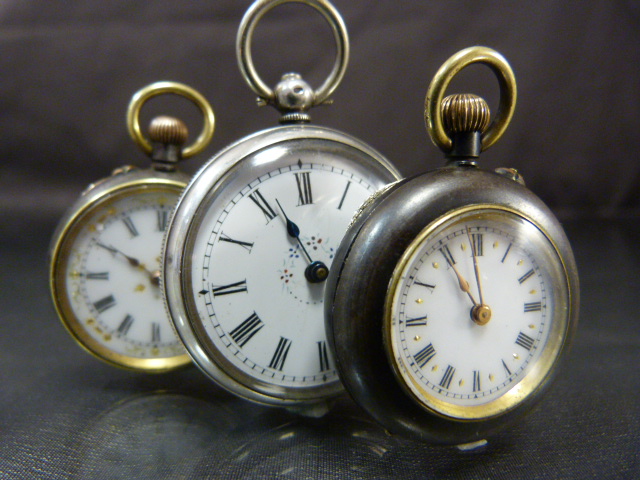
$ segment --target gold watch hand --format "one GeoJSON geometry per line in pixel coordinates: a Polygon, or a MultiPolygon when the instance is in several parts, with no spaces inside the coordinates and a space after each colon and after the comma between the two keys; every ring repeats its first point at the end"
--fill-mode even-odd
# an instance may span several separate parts
{"type": "Polygon", "coordinates": [[[459,283],[460,289],[468,295],[474,306],[479,305],[476,301],[470,291],[470,286],[468,282],[464,279],[456,267],[454,263],[449,263],[455,273],[459,283]]]}
{"type": "Polygon", "coordinates": [[[485,304],[483,294],[480,277],[480,272],[477,257],[477,250],[467,225],[466,230],[472,252],[474,271],[480,299],[480,304],[473,307],[471,311],[471,318],[477,325],[485,325],[490,321],[492,314],[491,308],[485,304]]]}
{"type": "Polygon", "coordinates": [[[148,274],[151,284],[155,286],[159,286],[160,281],[159,279],[160,275],[160,271],[152,272],[147,269],[145,265],[143,264],[137,259],[128,255],[121,251],[111,246],[105,245],[101,243],[97,243],[98,246],[105,249],[115,255],[120,255],[126,259],[131,266],[139,269],[143,271],[148,274]]]}
{"type": "Polygon", "coordinates": [[[479,268],[477,258],[477,253],[476,248],[469,230],[468,226],[466,226],[466,230],[469,241],[471,247],[473,260],[475,276],[479,295],[480,299],[480,304],[485,305],[484,300],[482,288],[481,284],[479,268]]]}

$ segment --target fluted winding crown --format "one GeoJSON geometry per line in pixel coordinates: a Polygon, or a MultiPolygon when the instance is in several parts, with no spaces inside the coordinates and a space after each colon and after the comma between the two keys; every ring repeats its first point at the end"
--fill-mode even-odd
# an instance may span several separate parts
{"type": "Polygon", "coordinates": [[[149,138],[154,142],[165,144],[169,144],[181,146],[188,140],[188,129],[184,122],[176,118],[167,116],[158,116],[153,119],[149,126],[149,138]]]}
{"type": "Polygon", "coordinates": [[[484,132],[488,126],[490,121],[490,113],[488,105],[481,97],[471,94],[454,94],[444,98],[442,103],[443,125],[445,131],[449,134],[468,132],[484,132]]]}

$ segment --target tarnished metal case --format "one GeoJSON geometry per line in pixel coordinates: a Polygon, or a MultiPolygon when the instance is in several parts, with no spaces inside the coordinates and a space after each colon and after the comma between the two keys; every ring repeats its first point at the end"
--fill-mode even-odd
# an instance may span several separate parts
{"type": "Polygon", "coordinates": [[[380,193],[365,206],[354,220],[338,249],[328,281],[325,300],[327,334],[344,387],[359,404],[390,431],[425,441],[448,444],[458,444],[479,441],[526,413],[538,401],[553,379],[557,366],[566,355],[577,325],[579,292],[576,264],[564,231],[551,212],[537,196],[520,184],[503,176],[471,166],[444,168],[398,182],[380,193]],[[569,293],[566,327],[560,353],[555,357],[548,375],[526,399],[513,408],[499,415],[479,420],[465,420],[449,418],[418,403],[401,387],[391,364],[384,337],[385,302],[399,258],[426,226],[456,209],[475,205],[498,206],[516,212],[536,225],[554,245],[563,265],[569,293]]]}

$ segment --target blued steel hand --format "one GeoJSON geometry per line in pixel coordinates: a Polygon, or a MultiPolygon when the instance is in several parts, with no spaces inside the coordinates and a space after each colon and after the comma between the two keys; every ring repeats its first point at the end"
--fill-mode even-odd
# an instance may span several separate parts
{"type": "Polygon", "coordinates": [[[305,276],[310,283],[319,283],[327,279],[329,271],[328,267],[322,261],[314,261],[309,254],[300,238],[300,229],[286,214],[277,198],[276,202],[282,212],[285,219],[287,232],[289,236],[296,239],[303,252],[310,263],[305,270],[305,276]]]}

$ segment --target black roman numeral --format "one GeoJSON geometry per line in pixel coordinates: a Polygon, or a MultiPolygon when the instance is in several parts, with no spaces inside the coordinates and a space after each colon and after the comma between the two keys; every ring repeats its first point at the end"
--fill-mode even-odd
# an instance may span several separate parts
{"type": "Polygon", "coordinates": [[[85,278],[89,280],[108,280],[109,278],[109,272],[89,272],[85,274],[85,278]]]}
{"type": "Polygon", "coordinates": [[[471,235],[472,255],[478,257],[483,255],[483,234],[477,233],[471,235]]]}
{"type": "Polygon", "coordinates": [[[449,388],[456,370],[455,368],[450,365],[448,365],[442,378],[439,384],[443,388],[447,389],[449,388]]]}
{"type": "Polygon", "coordinates": [[[534,339],[530,337],[522,332],[520,332],[515,342],[518,345],[530,351],[534,344],[534,339]]]}
{"type": "Polygon", "coordinates": [[[214,297],[237,293],[242,292],[247,292],[246,279],[241,281],[237,282],[226,285],[216,287],[212,286],[211,292],[213,293],[214,297]]]}
{"type": "Polygon", "coordinates": [[[502,364],[507,374],[507,376],[511,376],[512,372],[511,371],[507,365],[504,360],[502,360],[502,364]]]}
{"type": "Polygon", "coordinates": [[[430,343],[415,355],[414,354],[414,359],[420,368],[422,368],[437,354],[432,344],[430,343]]]}
{"type": "Polygon", "coordinates": [[[285,362],[291,345],[292,341],[281,336],[273,356],[269,364],[269,368],[276,369],[282,371],[285,362]]]}
{"type": "Polygon", "coordinates": [[[158,210],[157,213],[157,223],[158,231],[163,232],[166,230],[168,219],[168,211],[166,210],[158,210]]]}
{"type": "Polygon", "coordinates": [[[161,338],[160,331],[160,324],[154,321],[151,325],[151,335],[152,343],[156,344],[160,342],[161,338]]]}
{"type": "Polygon", "coordinates": [[[541,302],[534,302],[530,303],[525,303],[524,306],[524,311],[525,313],[532,312],[541,311],[542,307],[542,306],[541,302]]]}
{"type": "Polygon", "coordinates": [[[246,242],[234,239],[231,238],[222,232],[221,233],[218,241],[222,241],[238,245],[244,248],[250,252],[252,247],[253,247],[254,243],[246,242]]]}
{"type": "Polygon", "coordinates": [[[518,282],[521,284],[525,282],[527,280],[532,276],[534,275],[534,271],[535,270],[531,269],[518,279],[518,282]]]}
{"type": "Polygon", "coordinates": [[[294,173],[296,180],[299,195],[298,202],[298,206],[312,204],[313,202],[312,192],[310,178],[310,172],[303,172],[301,173],[294,173]]]}
{"type": "Polygon", "coordinates": [[[230,336],[238,346],[242,348],[254,335],[263,328],[264,324],[254,311],[254,313],[243,321],[235,328],[230,332],[230,336]]]}
{"type": "Polygon", "coordinates": [[[510,243],[507,248],[505,252],[505,253],[502,258],[501,263],[505,263],[504,262],[508,255],[512,246],[512,244],[510,243]]]}
{"type": "Polygon", "coordinates": [[[322,372],[330,369],[329,359],[328,354],[326,341],[317,341],[318,348],[319,362],[320,372],[322,372]]]}
{"type": "Polygon", "coordinates": [[[124,217],[123,220],[122,220],[128,230],[132,236],[133,237],[135,237],[139,235],[139,234],[137,230],[130,217],[124,217]]]}
{"type": "Polygon", "coordinates": [[[408,327],[421,326],[426,326],[427,324],[427,316],[423,316],[425,317],[420,317],[406,320],[406,326],[408,327]]]}
{"type": "Polygon", "coordinates": [[[268,224],[276,215],[276,213],[259,191],[257,188],[252,194],[249,194],[249,198],[258,206],[263,213],[268,224]]]}
{"type": "Polygon", "coordinates": [[[474,369],[473,374],[473,392],[477,392],[481,391],[481,387],[480,372],[474,369]]]}
{"type": "Polygon", "coordinates": [[[418,285],[427,288],[432,291],[435,289],[435,285],[432,285],[421,282],[416,280],[413,284],[418,285]]]}
{"type": "Polygon", "coordinates": [[[133,317],[131,315],[127,314],[120,324],[117,329],[117,332],[121,335],[127,335],[127,334],[131,327],[134,321],[133,317]]]}
{"type": "Polygon", "coordinates": [[[439,250],[444,257],[447,262],[450,266],[455,265],[456,263],[447,245],[446,245],[439,249],[439,250]]]}
{"type": "Polygon", "coordinates": [[[115,297],[114,299],[113,295],[109,295],[93,303],[93,305],[98,312],[101,313],[112,307],[116,304],[115,297]]]}
{"type": "Polygon", "coordinates": [[[350,181],[347,181],[347,184],[345,189],[340,200],[339,204],[337,208],[340,210],[342,207],[344,202],[351,183],[350,181]]]}

